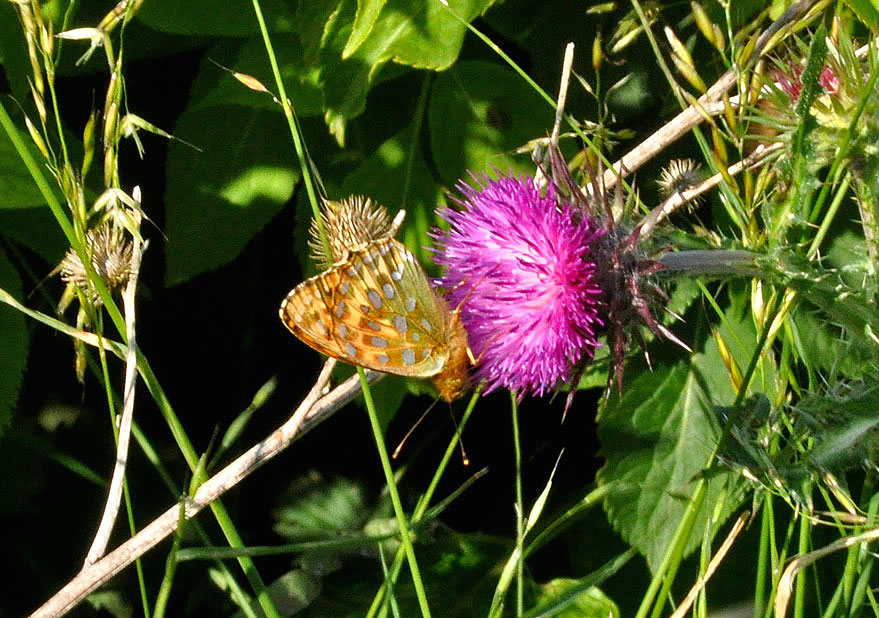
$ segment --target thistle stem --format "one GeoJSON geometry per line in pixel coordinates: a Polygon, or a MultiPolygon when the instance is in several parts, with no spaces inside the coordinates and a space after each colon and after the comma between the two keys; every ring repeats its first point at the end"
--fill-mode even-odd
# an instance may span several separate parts
{"type": "Polygon", "coordinates": [[[682,273],[693,275],[743,275],[758,276],[761,270],[756,263],[759,254],[743,250],[691,250],[667,253],[658,260],[665,267],[662,272],[671,274],[682,273]]]}

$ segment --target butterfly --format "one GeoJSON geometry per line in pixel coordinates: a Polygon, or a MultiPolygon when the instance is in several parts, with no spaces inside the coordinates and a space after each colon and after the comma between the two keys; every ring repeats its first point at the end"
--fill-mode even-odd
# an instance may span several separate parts
{"type": "Polygon", "coordinates": [[[415,257],[403,244],[391,237],[383,237],[347,251],[345,259],[332,265],[329,269],[301,283],[286,296],[280,307],[280,319],[294,335],[311,347],[328,356],[369,369],[408,377],[431,378],[442,398],[449,402],[462,395],[469,385],[468,371],[472,356],[467,345],[467,336],[456,311],[451,311],[445,302],[431,287],[427,276],[415,257]]]}

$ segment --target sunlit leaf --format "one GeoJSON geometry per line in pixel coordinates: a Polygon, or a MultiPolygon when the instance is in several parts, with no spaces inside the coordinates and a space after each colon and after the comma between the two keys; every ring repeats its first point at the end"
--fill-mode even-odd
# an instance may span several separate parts
{"type": "Polygon", "coordinates": [[[429,119],[432,153],[443,181],[450,184],[466,175],[466,171],[488,172],[492,166],[502,172],[534,170],[534,163],[526,156],[513,157],[513,151],[535,137],[535,132],[540,130],[540,119],[545,118],[545,132],[550,133],[554,116],[553,108],[539,97],[525,82],[507,67],[489,62],[471,61],[459,63],[438,77],[434,85],[429,108],[429,119]]]}
{"type": "Polygon", "coordinates": [[[217,106],[186,112],[179,120],[174,132],[175,136],[200,148],[201,152],[183,142],[173,141],[169,146],[165,200],[167,211],[167,259],[166,282],[172,284],[183,282],[202,272],[214,269],[234,259],[252,237],[291,197],[299,175],[288,131],[280,114],[233,106],[217,106]]]}
{"type": "MultiPolygon", "coordinates": [[[[609,519],[625,539],[647,557],[652,568],[660,562],[682,517],[695,483],[710,463],[710,454],[721,433],[712,406],[731,405],[734,399],[730,378],[713,341],[708,339],[704,350],[689,359],[654,366],[652,371],[643,371],[637,376],[628,368],[622,399],[612,395],[599,420],[599,436],[607,463],[599,472],[599,482],[613,484],[605,505],[609,519]]],[[[705,523],[725,489],[729,492],[722,512],[728,515],[742,497],[735,492],[742,484],[737,474],[720,470],[708,480],[708,493],[686,546],[690,552],[702,538],[705,523]]],[[[755,334],[749,322],[728,317],[728,322],[719,329],[731,346],[738,364],[746,366],[755,341],[755,334]]]]}

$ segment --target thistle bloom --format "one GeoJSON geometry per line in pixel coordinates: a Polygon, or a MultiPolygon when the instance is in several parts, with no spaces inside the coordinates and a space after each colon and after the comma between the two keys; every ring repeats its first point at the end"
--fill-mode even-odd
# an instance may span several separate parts
{"type": "Polygon", "coordinates": [[[487,393],[499,387],[540,395],[571,376],[572,367],[581,360],[591,360],[598,343],[594,329],[602,324],[598,314],[602,291],[595,279],[596,264],[590,259],[591,245],[604,233],[566,202],[559,204],[552,186],[540,190],[530,178],[501,177],[497,180],[474,177],[475,187],[462,182],[457,187],[464,198],[455,200],[462,210],[445,209],[440,215],[450,224],[450,232],[433,232],[439,248],[436,261],[446,269],[439,283],[448,290],[450,307],[460,307],[460,318],[468,334],[470,347],[479,361],[476,378],[485,380],[487,393]]]}

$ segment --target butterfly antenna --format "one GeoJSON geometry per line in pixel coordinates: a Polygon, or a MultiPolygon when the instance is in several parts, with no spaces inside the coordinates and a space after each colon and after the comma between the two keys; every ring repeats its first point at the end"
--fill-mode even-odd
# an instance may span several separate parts
{"type": "Polygon", "coordinates": [[[397,459],[406,442],[414,431],[436,404],[438,400],[434,400],[428,407],[412,427],[406,433],[397,446],[392,454],[392,459],[397,459]]]}
{"type": "Polygon", "coordinates": [[[61,271],[61,263],[39,281],[36,285],[28,294],[26,298],[29,302],[34,295],[38,291],[45,285],[47,281],[61,271]]]}
{"type": "Polygon", "coordinates": [[[466,453],[463,442],[463,437],[461,433],[460,428],[451,409],[451,406],[449,406],[449,410],[453,423],[455,427],[455,432],[458,438],[458,444],[461,452],[462,462],[462,466],[470,466],[470,460],[466,453]]]}

